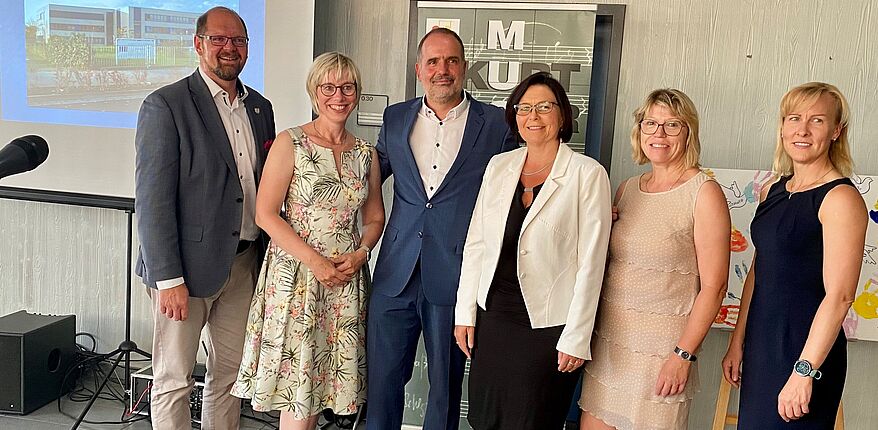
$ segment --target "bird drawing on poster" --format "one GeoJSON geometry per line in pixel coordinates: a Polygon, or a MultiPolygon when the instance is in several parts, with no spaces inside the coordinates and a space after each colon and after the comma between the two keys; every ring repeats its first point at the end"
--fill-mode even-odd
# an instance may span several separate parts
{"type": "Polygon", "coordinates": [[[876,261],[872,255],[871,255],[874,250],[875,252],[876,246],[867,244],[864,247],[863,264],[867,264],[876,265],[876,261]]]}
{"type": "Polygon", "coordinates": [[[853,174],[851,178],[850,178],[854,183],[860,194],[864,195],[870,191],[871,185],[873,181],[873,177],[861,177],[857,174],[853,174]]]}

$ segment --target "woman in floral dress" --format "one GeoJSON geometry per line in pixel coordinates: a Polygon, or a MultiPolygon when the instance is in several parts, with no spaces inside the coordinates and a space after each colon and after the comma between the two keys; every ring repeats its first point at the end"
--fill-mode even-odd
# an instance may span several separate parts
{"type": "Polygon", "coordinates": [[[256,202],[256,222],[271,238],[250,308],[243,359],[232,395],[249,399],[255,411],[281,411],[280,429],[315,429],[319,414],[327,408],[339,414],[355,414],[365,399],[366,273],[362,269],[380,236],[384,223],[380,173],[373,145],[348,133],[344,124],[359,100],[360,86],[359,72],[351,59],[332,51],[316,58],[307,78],[307,90],[318,118],[310,123],[281,132],[273,143],[262,176],[256,202]],[[358,213],[362,222],[362,236],[358,231],[358,213]]]}

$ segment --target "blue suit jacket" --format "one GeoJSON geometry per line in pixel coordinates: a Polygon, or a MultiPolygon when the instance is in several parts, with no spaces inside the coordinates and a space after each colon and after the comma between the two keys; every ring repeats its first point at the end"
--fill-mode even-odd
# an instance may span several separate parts
{"type": "Polygon", "coordinates": [[[373,277],[373,291],[386,296],[394,297],[400,294],[407,284],[420,257],[421,283],[427,300],[432,304],[450,306],[455,304],[465,241],[475,203],[488,161],[496,154],[517,148],[516,140],[505,123],[503,110],[477,101],[467,94],[470,101],[469,112],[460,150],[447,175],[432,197],[428,198],[408,140],[423,99],[418,98],[390,106],[384,112],[384,121],[379,136],[377,146],[383,179],[394,176],[393,206],[384,234],[373,277]]]}
{"type": "MultiPolygon", "coordinates": [[[[155,91],[144,100],[139,113],[136,136],[135,202],[140,251],[135,270],[149,287],[154,287],[156,282],[183,276],[191,297],[208,297],[214,295],[222,286],[229,274],[238,243],[243,209],[243,195],[231,146],[218,111],[205,82],[197,70],[192,75],[155,91]]],[[[266,154],[263,142],[276,136],[271,103],[250,87],[244,101],[255,140],[257,157],[256,178],[258,184],[266,154]]]]}

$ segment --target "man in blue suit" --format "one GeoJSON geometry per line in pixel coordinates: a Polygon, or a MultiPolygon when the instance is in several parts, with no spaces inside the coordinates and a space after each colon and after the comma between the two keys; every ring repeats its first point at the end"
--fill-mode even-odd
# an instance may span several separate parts
{"type": "Polygon", "coordinates": [[[418,46],[418,58],[415,70],[426,96],[389,106],[384,113],[384,121],[377,144],[383,178],[394,176],[393,207],[385,232],[373,277],[373,286],[368,319],[368,391],[367,430],[401,429],[405,384],[411,379],[419,334],[423,332],[428,360],[429,394],[423,429],[428,430],[458,429],[460,403],[465,357],[453,342],[454,309],[465,240],[479,188],[487,163],[493,155],[516,148],[517,144],[508,129],[501,109],[477,101],[463,91],[466,67],[463,43],[452,30],[437,28],[424,35],[418,46]]]}

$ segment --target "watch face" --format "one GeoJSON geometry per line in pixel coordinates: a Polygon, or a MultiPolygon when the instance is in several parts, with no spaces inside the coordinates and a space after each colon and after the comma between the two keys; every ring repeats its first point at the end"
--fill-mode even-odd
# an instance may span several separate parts
{"type": "Polygon", "coordinates": [[[812,370],[809,362],[805,360],[798,360],[795,364],[794,369],[797,374],[804,376],[808,376],[812,370]]]}
{"type": "Polygon", "coordinates": [[[688,360],[689,360],[691,356],[690,353],[689,353],[685,351],[681,351],[680,355],[683,359],[688,360]]]}

